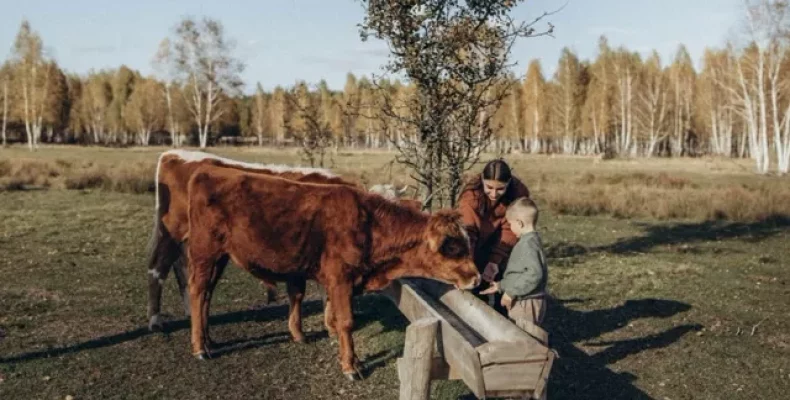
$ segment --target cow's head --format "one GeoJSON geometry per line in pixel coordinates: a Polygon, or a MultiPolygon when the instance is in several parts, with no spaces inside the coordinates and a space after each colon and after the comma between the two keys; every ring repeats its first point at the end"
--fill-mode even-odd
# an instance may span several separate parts
{"type": "Polygon", "coordinates": [[[428,274],[437,279],[442,280],[455,285],[458,289],[470,289],[476,287],[480,282],[480,275],[473,261],[468,234],[462,224],[460,214],[456,211],[443,210],[431,215],[424,234],[424,243],[427,248],[424,254],[424,263],[429,269],[428,274]]]}

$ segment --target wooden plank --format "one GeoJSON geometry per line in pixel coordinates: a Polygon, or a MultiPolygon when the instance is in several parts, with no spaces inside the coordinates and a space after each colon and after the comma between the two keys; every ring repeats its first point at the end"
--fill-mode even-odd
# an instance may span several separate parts
{"type": "Polygon", "coordinates": [[[540,377],[536,385],[536,388],[534,392],[534,397],[537,399],[547,399],[546,390],[548,383],[549,375],[556,355],[553,351],[548,354],[548,361],[544,365],[544,367],[540,377]]]}
{"type": "Polygon", "coordinates": [[[435,355],[432,360],[431,371],[431,380],[461,380],[462,378],[456,370],[449,366],[447,362],[443,357],[439,355],[435,355]]]}
{"type": "Polygon", "coordinates": [[[440,320],[439,332],[437,336],[437,346],[439,354],[448,364],[452,372],[462,380],[478,398],[484,397],[485,391],[482,369],[476,347],[485,343],[484,339],[465,324],[444,305],[433,299],[412,283],[395,281],[384,292],[410,321],[415,321],[421,318],[431,317],[440,320]]]}
{"type": "Polygon", "coordinates": [[[485,366],[493,364],[518,363],[545,362],[551,352],[549,349],[536,342],[519,343],[495,342],[488,342],[476,348],[479,354],[481,366],[485,366]]]}
{"type": "Polygon", "coordinates": [[[400,400],[428,400],[430,396],[431,366],[433,358],[434,343],[436,338],[439,325],[439,320],[435,318],[424,318],[413,322],[407,327],[403,357],[398,360],[398,368],[400,384],[400,400]]]}
{"type": "Polygon", "coordinates": [[[486,394],[487,397],[496,398],[503,398],[511,400],[520,399],[527,400],[534,399],[531,391],[506,391],[487,391],[486,394]]]}
{"type": "Polygon", "coordinates": [[[544,369],[544,363],[525,363],[523,364],[493,364],[483,368],[483,372],[486,392],[493,391],[534,391],[544,369]]]}

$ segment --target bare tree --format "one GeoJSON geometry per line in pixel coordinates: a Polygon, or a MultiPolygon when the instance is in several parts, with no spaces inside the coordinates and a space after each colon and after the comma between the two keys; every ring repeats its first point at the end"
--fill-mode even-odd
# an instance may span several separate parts
{"type": "Polygon", "coordinates": [[[552,111],[555,115],[556,120],[560,123],[561,135],[560,144],[561,152],[565,154],[573,154],[577,151],[578,138],[581,122],[581,103],[584,99],[583,95],[582,66],[576,55],[570,49],[564,48],[555,75],[558,90],[554,91],[552,102],[552,111]]]}
{"type": "Polygon", "coordinates": [[[654,156],[658,144],[668,138],[668,102],[667,97],[669,89],[669,83],[664,73],[658,53],[654,51],[650,58],[644,63],[642,78],[643,78],[642,87],[638,96],[639,100],[637,123],[641,131],[646,134],[647,143],[644,154],[648,157],[654,156]]]}
{"type": "Polygon", "coordinates": [[[14,42],[12,59],[14,67],[15,77],[14,81],[20,85],[23,102],[23,117],[30,151],[37,149],[37,141],[41,134],[43,123],[44,107],[48,93],[49,75],[52,64],[47,62],[44,52],[42,39],[37,32],[32,31],[30,24],[27,20],[23,20],[14,42]]]}
{"type": "Polygon", "coordinates": [[[106,134],[107,122],[107,114],[112,98],[112,93],[109,78],[105,72],[90,73],[85,83],[81,100],[82,104],[83,120],[93,134],[94,142],[96,144],[109,142],[106,134]]]}
{"type": "Polygon", "coordinates": [[[257,137],[259,146],[263,146],[263,138],[264,134],[267,130],[270,118],[270,114],[267,100],[262,87],[260,83],[258,83],[256,89],[253,101],[252,114],[252,124],[257,137]]]}
{"type": "Polygon", "coordinates": [[[546,83],[542,73],[539,59],[530,62],[523,85],[524,120],[526,125],[524,130],[525,134],[523,138],[523,147],[528,148],[530,153],[538,153],[542,151],[541,140],[548,113],[547,109],[548,103],[545,98],[546,96],[546,83]],[[526,132],[530,133],[528,138],[526,132]]]}
{"type": "Polygon", "coordinates": [[[616,134],[615,149],[618,154],[623,155],[634,155],[638,147],[637,138],[634,134],[633,125],[633,118],[634,112],[633,107],[636,82],[639,77],[639,56],[630,52],[624,48],[620,48],[613,56],[612,64],[614,68],[614,77],[617,88],[616,94],[616,98],[619,103],[619,109],[615,108],[615,114],[620,117],[619,125],[620,129],[616,134]]]}
{"type": "Polygon", "coordinates": [[[172,87],[175,79],[176,73],[174,69],[174,63],[171,43],[169,38],[165,38],[160,43],[157,52],[154,57],[152,63],[160,78],[164,81],[163,92],[167,108],[167,129],[171,136],[171,144],[174,148],[180,146],[178,128],[176,122],[173,97],[172,95],[173,91],[172,87]]]}
{"type": "Polygon", "coordinates": [[[712,154],[723,156],[733,156],[733,135],[735,124],[735,108],[728,92],[724,88],[734,87],[734,70],[731,60],[726,51],[718,51],[706,50],[703,59],[703,68],[697,83],[699,87],[697,91],[700,125],[705,126],[709,133],[709,149],[712,154]]]}
{"type": "Polygon", "coordinates": [[[125,111],[126,125],[137,131],[138,140],[141,145],[146,146],[149,144],[151,132],[156,129],[158,129],[163,125],[165,114],[163,111],[165,103],[161,95],[162,89],[160,83],[152,79],[141,79],[138,83],[131,95],[125,111]]]}
{"type": "Polygon", "coordinates": [[[720,78],[718,83],[727,90],[743,119],[748,135],[749,153],[755,161],[757,173],[767,173],[770,167],[769,140],[769,130],[773,130],[773,144],[776,152],[779,172],[786,173],[790,164],[790,103],[782,94],[789,82],[787,81],[788,29],[790,25],[790,12],[787,1],[767,0],[743,0],[745,13],[743,24],[747,40],[744,46],[728,46],[729,63],[735,67],[735,78],[731,80],[720,78]]]}
{"type": "MultiPolygon", "coordinates": [[[[363,41],[372,36],[385,41],[389,47],[391,58],[384,68],[389,73],[403,73],[416,92],[405,99],[388,91],[377,97],[377,106],[385,135],[399,152],[396,160],[412,169],[412,177],[418,182],[425,207],[453,205],[462,186],[462,175],[478,161],[493,135],[492,117],[509,92],[509,54],[517,38],[551,34],[553,27],[549,24],[545,31],[537,31],[535,26],[547,13],[528,23],[515,22],[509,13],[520,1],[497,0],[465,1],[431,0],[424,1],[360,0],[366,13],[360,30],[363,41]],[[405,126],[410,126],[417,135],[407,136],[397,134],[405,126]]],[[[381,77],[374,79],[374,85],[381,89],[381,77]]]]}
{"type": "Polygon", "coordinates": [[[673,104],[672,117],[673,128],[670,138],[670,150],[673,156],[682,156],[687,153],[687,135],[691,128],[691,123],[693,116],[693,110],[692,106],[694,94],[694,87],[695,73],[690,56],[685,46],[680,45],[676,53],[673,63],[669,69],[669,77],[671,84],[673,96],[673,104]]]}
{"type": "Polygon", "coordinates": [[[7,146],[7,138],[6,131],[8,116],[8,91],[10,76],[10,74],[5,65],[0,70],[0,78],[2,81],[2,89],[3,93],[2,95],[3,105],[2,136],[2,146],[5,147],[7,146]]]}
{"type": "Polygon", "coordinates": [[[333,137],[329,123],[322,115],[321,104],[321,99],[310,91],[305,83],[301,83],[285,94],[285,99],[295,112],[289,123],[288,128],[294,137],[299,141],[301,156],[313,167],[323,167],[328,148],[332,146],[333,137]]]}
{"type": "Polygon", "coordinates": [[[205,148],[208,142],[210,126],[222,116],[224,109],[218,106],[223,93],[231,95],[237,93],[242,85],[240,75],[244,69],[244,64],[233,56],[234,43],[226,39],[224,29],[221,23],[208,17],[199,22],[191,18],[185,18],[175,27],[175,38],[171,41],[172,49],[166,41],[161,45],[157,59],[170,63],[179,80],[184,82],[186,99],[198,129],[200,147],[205,148]]]}

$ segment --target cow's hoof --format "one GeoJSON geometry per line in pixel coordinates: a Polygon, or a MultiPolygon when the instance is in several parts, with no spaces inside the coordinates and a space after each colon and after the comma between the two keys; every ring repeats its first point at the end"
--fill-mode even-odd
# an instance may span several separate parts
{"type": "Polygon", "coordinates": [[[360,372],[359,371],[356,371],[352,372],[348,372],[344,373],[347,378],[351,381],[360,381],[362,380],[362,376],[360,372]]]}
{"type": "Polygon", "coordinates": [[[304,335],[300,335],[296,336],[293,336],[292,339],[295,343],[303,344],[307,341],[306,340],[304,335]]]}
{"type": "Polygon", "coordinates": [[[350,381],[358,381],[363,380],[363,375],[358,365],[354,364],[353,371],[344,373],[346,376],[350,381]]]}
{"type": "Polygon", "coordinates": [[[203,361],[209,360],[211,358],[208,352],[201,352],[194,355],[196,359],[203,361]]]}
{"type": "Polygon", "coordinates": [[[149,320],[149,331],[154,332],[159,332],[163,330],[163,322],[161,316],[158,314],[151,316],[149,320]]]}

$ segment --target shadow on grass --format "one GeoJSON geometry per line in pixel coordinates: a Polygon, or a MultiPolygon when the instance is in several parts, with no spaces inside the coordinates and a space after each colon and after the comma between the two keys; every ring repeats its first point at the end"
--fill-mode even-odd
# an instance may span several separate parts
{"type": "MultiPolygon", "coordinates": [[[[13,363],[60,356],[88,350],[103,348],[135,340],[148,335],[157,334],[149,331],[147,327],[142,327],[125,332],[103,336],[83,342],[55,348],[41,350],[0,358],[0,363],[13,363]]],[[[243,322],[261,322],[279,319],[287,319],[288,313],[288,304],[284,305],[275,305],[257,309],[233,312],[211,316],[209,320],[210,327],[243,322]]],[[[235,343],[221,344],[216,354],[220,355],[283,341],[272,337],[260,337],[241,341],[246,343],[235,343]]],[[[191,328],[188,318],[165,322],[162,333],[167,334],[191,328]]],[[[303,317],[322,312],[321,301],[304,301],[303,306],[303,317]]],[[[320,334],[308,335],[308,338],[319,340],[320,334]]],[[[287,332],[284,332],[286,340],[290,340],[287,332]]]]}
{"type": "Polygon", "coordinates": [[[657,246],[682,244],[686,245],[699,242],[725,240],[738,238],[748,242],[758,242],[790,229],[790,216],[776,215],[759,222],[749,223],[718,221],[714,220],[694,223],[658,224],[638,224],[646,232],[641,236],[622,239],[608,245],[592,247],[586,247],[571,243],[561,242],[548,247],[546,255],[550,258],[567,258],[602,252],[613,254],[644,253],[657,246]]]}
{"type": "MultiPolygon", "coordinates": [[[[565,306],[571,303],[584,303],[585,299],[550,300],[545,327],[551,332],[551,346],[557,350],[560,356],[554,364],[549,385],[550,396],[554,399],[646,399],[651,398],[634,385],[636,375],[611,371],[606,365],[649,349],[657,349],[669,346],[691,331],[699,329],[699,325],[681,325],[656,334],[616,341],[587,343],[591,346],[608,346],[597,354],[589,355],[574,343],[592,339],[626,326],[630,321],[641,318],[666,318],[691,309],[690,305],[676,301],[652,299],[630,300],[616,307],[589,311],[575,311],[565,306]]],[[[392,330],[404,331],[408,322],[388,299],[379,295],[366,295],[354,298],[355,329],[360,329],[371,323],[381,323],[383,333],[392,330]]],[[[54,357],[111,346],[138,339],[151,334],[145,326],[126,332],[104,336],[84,342],[51,349],[36,351],[0,358],[0,363],[13,363],[54,357]]],[[[263,308],[215,315],[210,320],[211,326],[237,323],[247,321],[260,322],[287,318],[288,305],[275,305],[263,308]]],[[[290,341],[288,331],[219,343],[211,356],[221,357],[234,352],[290,341]]],[[[398,345],[364,357],[362,361],[366,377],[402,354],[403,346],[398,345]]],[[[166,322],[164,329],[166,334],[190,328],[188,319],[166,322]]],[[[322,308],[321,300],[304,301],[304,316],[320,313],[322,308]]],[[[326,331],[307,332],[308,340],[321,340],[327,337],[326,331]]]]}
{"type": "Polygon", "coordinates": [[[553,300],[549,302],[547,314],[546,326],[551,335],[551,345],[560,355],[553,366],[549,383],[549,396],[553,399],[648,399],[652,398],[632,383],[639,377],[627,372],[618,373],[609,369],[608,365],[646,350],[664,348],[674,343],[690,332],[699,330],[702,326],[697,324],[688,324],[680,325],[659,333],[626,340],[588,343],[591,346],[609,346],[605,349],[591,356],[574,343],[591,339],[626,326],[631,321],[642,318],[666,318],[688,310],[692,307],[685,303],[669,300],[649,299],[631,300],[612,308],[587,311],[576,311],[566,307],[565,303],[585,302],[579,299],[567,300],[553,300]]]}

